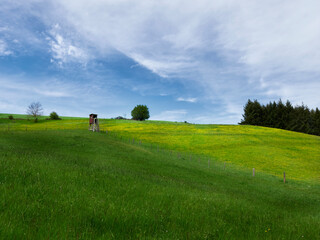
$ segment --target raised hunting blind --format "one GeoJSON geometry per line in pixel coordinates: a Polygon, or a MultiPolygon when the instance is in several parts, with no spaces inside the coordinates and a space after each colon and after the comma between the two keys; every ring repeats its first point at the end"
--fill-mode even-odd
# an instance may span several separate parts
{"type": "Polygon", "coordinates": [[[93,113],[89,115],[89,130],[94,132],[98,132],[100,131],[99,126],[99,121],[97,117],[99,115],[95,114],[93,114],[93,113]]]}

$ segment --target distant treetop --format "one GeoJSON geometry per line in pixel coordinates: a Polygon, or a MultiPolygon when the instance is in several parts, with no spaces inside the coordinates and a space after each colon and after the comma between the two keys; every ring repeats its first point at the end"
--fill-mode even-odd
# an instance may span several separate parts
{"type": "Polygon", "coordinates": [[[144,120],[148,119],[150,117],[149,112],[149,110],[147,106],[145,105],[138,105],[131,111],[132,119],[137,120],[143,121],[144,120]]]}

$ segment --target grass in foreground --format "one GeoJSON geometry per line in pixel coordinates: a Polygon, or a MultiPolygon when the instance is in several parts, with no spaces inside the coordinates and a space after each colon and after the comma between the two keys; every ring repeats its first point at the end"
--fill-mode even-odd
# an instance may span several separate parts
{"type": "Polygon", "coordinates": [[[205,161],[199,162],[185,157],[177,159],[176,155],[170,157],[169,152],[158,152],[147,147],[129,144],[104,134],[94,133],[83,130],[74,130],[54,131],[0,131],[0,239],[41,239],[45,238],[56,239],[173,239],[318,239],[320,230],[320,185],[291,180],[288,184],[283,184],[281,179],[260,173],[254,178],[248,172],[231,168],[223,169],[222,165],[215,161],[209,169],[205,161]]]}

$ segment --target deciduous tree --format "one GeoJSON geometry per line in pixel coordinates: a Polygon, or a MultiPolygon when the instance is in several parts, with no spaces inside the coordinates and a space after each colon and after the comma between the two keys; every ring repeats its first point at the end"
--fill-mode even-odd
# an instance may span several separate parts
{"type": "Polygon", "coordinates": [[[137,120],[143,121],[144,120],[148,119],[150,117],[148,107],[145,105],[138,105],[131,111],[132,119],[137,120]]]}
{"type": "Polygon", "coordinates": [[[43,110],[42,106],[40,102],[34,102],[30,104],[27,109],[27,113],[28,115],[33,117],[35,122],[39,121],[38,120],[38,117],[42,115],[43,114],[43,110]]]}

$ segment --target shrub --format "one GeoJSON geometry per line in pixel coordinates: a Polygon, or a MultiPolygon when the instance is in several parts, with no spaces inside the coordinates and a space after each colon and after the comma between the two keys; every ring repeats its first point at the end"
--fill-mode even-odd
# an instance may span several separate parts
{"type": "Polygon", "coordinates": [[[8,118],[10,119],[8,120],[13,120],[15,118],[11,115],[10,114],[8,118]]]}
{"type": "Polygon", "coordinates": [[[144,120],[148,119],[150,117],[148,107],[145,105],[138,105],[131,111],[132,119],[137,120],[143,121],[144,120]]]}
{"type": "Polygon", "coordinates": [[[60,120],[61,119],[57,113],[55,112],[51,112],[50,115],[50,119],[53,120],[60,120]]]}

